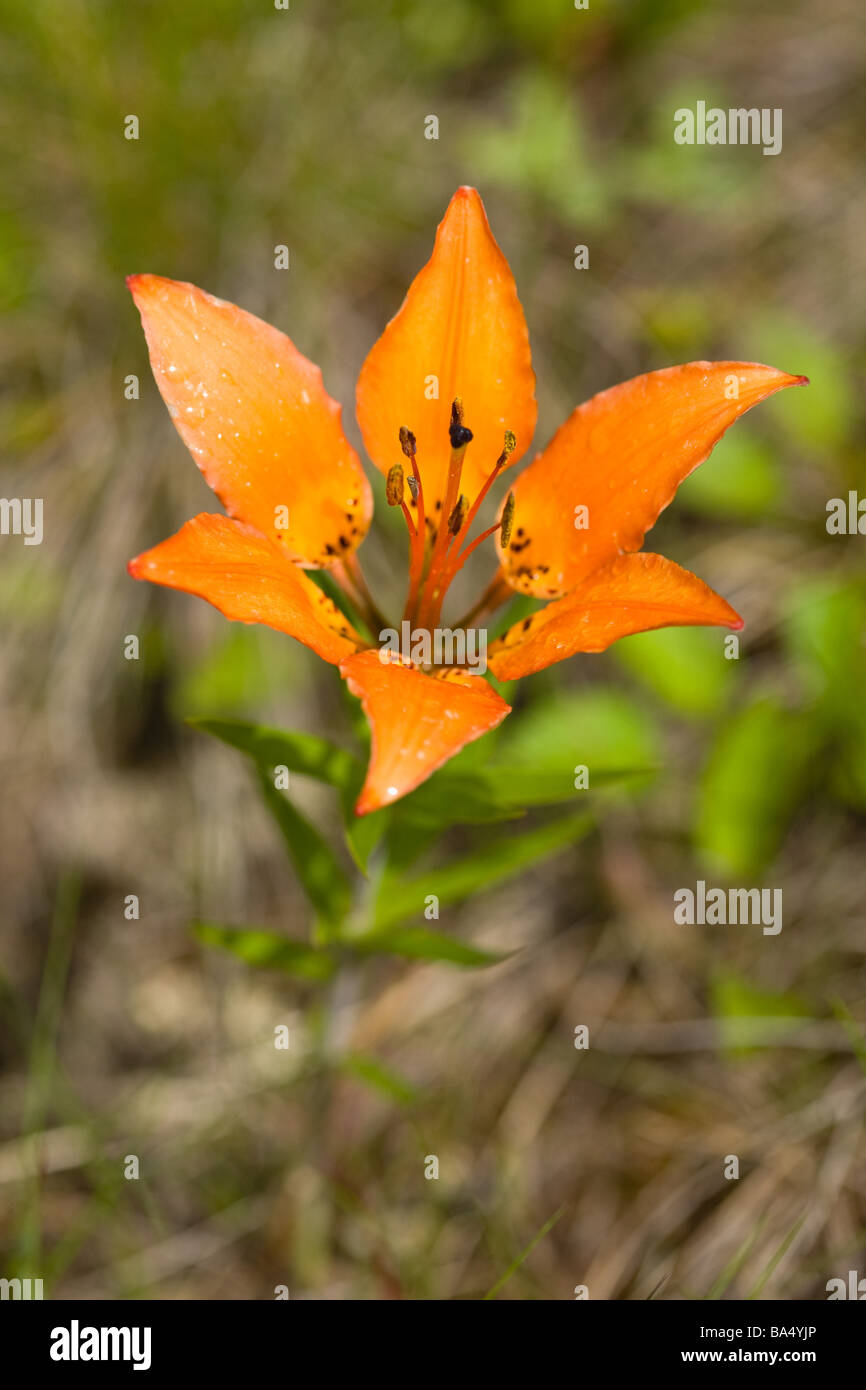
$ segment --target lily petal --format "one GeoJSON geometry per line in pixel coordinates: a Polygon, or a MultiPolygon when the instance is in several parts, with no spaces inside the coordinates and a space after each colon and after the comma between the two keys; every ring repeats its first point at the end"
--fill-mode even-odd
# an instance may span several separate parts
{"type": "Polygon", "coordinates": [[[511,708],[482,678],[451,670],[438,676],[428,675],[397,660],[381,661],[379,651],[368,650],[346,658],[339,667],[351,693],[360,698],[372,732],[372,748],[369,769],[355,809],[360,816],[390,804],[411,791],[470,742],[499,725],[511,708]]]}
{"type": "Polygon", "coordinates": [[[502,451],[504,432],[512,429],[518,442],[510,461],[515,463],[530,445],[537,414],[527,326],[510,269],[492,234],[478,191],[464,186],[456,191],[438,228],[432,257],[414,279],[404,302],[366,358],[357,386],[357,417],[370,458],[384,474],[400,457],[398,434],[403,425],[415,434],[428,517],[443,497],[450,452],[449,427],[452,400],[460,396],[473,440],[466,452],[461,490],[473,499],[502,451]]]}
{"type": "Polygon", "coordinates": [[[252,527],[218,514],[203,513],[190,520],[173,536],[129,562],[128,571],[134,577],[203,597],[228,618],[250,624],[260,623],[292,635],[331,664],[337,664],[364,643],[329,598],[286,555],[282,547],[252,527]]]}
{"type": "Polygon", "coordinates": [[[623,636],[669,626],[706,625],[742,629],[743,621],[733,608],[699,578],[664,557],[649,553],[620,555],[579,583],[571,592],[509,629],[488,651],[488,666],[498,680],[510,680],[534,673],[579,652],[601,652],[623,636]]]}
{"type": "Polygon", "coordinates": [[[600,393],[576,409],[514,485],[515,525],[508,547],[499,550],[504,576],[513,589],[540,597],[555,597],[567,592],[586,575],[619,553],[639,550],[645,536],[689,473],[705,460],[728,427],[754,405],[779,389],[808,381],[756,363],[699,361],[642,375],[600,393]]]}
{"type": "Polygon", "coordinates": [[[231,515],[282,543],[291,558],[308,567],[327,566],[360,545],[372,516],[372,494],[359,459],[343,433],[340,407],[324,389],[320,369],[303,357],[283,333],[241,309],[188,284],[149,275],[135,275],[127,281],[141,315],[154,376],[177,429],[208,482],[231,515]]]}

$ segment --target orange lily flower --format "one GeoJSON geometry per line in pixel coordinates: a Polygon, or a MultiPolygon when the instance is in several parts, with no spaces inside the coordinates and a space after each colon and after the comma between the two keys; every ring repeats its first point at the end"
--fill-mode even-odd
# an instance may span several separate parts
{"type": "MultiPolygon", "coordinates": [[[[729,425],[759,400],[805,379],[751,362],[697,362],[652,372],[601,393],[577,409],[516,482],[495,525],[471,542],[467,535],[492,484],[531,445],[537,410],[527,327],[510,269],[489,228],[479,193],[464,186],[454,196],[438,229],[433,253],[363,365],[357,388],[357,418],[370,459],[387,478],[388,502],[403,509],[409,533],[409,584],[405,614],[415,632],[434,632],[450,582],[480,541],[496,533],[500,566],[492,583],[464,622],[490,612],[517,591],[550,602],[514,626],[489,648],[489,668],[500,681],[524,676],[579,652],[599,652],[627,634],[673,625],[744,625],[732,607],[695,576],[661,555],[636,552],[683,479],[705,459],[729,425]]],[[[184,443],[228,513],[196,515],[175,535],[129,562],[132,576],[202,596],[232,620],[263,624],[292,635],[335,666],[362,703],[373,733],[370,766],[355,810],[361,816],[406,795],[467,744],[500,724],[511,708],[481,676],[457,667],[422,667],[364,637],[305,571],[327,569],[373,634],[383,622],[369,594],[356,552],[372,520],[372,493],[358,456],[342,432],[340,408],[325,391],[320,372],[277,328],[191,285],[138,274],[127,281],[142,317],[155,379],[184,443]]]]}

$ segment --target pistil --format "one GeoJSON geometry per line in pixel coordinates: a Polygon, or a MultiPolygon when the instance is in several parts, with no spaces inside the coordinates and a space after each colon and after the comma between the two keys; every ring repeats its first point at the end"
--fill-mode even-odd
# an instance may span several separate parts
{"type": "Polygon", "coordinates": [[[462,402],[459,397],[452,402],[451,421],[449,429],[451,449],[445,495],[442,505],[442,519],[438,527],[426,583],[421,597],[418,616],[419,626],[433,627],[438,618],[444,591],[441,584],[441,570],[453,535],[447,524],[459,499],[459,488],[466,448],[473,438],[472,431],[465,426],[462,402]]]}

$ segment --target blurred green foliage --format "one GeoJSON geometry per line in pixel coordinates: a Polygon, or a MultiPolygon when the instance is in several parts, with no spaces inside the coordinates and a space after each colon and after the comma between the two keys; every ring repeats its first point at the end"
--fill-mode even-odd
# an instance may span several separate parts
{"type": "MultiPolygon", "coordinates": [[[[513,1296],[545,1296],[594,1261],[616,1292],[646,1296],[680,1245],[703,1238],[718,1269],[718,1209],[703,1176],[730,1131],[759,1159],[797,1132],[769,1187],[791,1181],[795,1214],[826,1188],[842,1126],[821,1131],[815,1110],[844,1083],[845,1054],[817,1050],[804,1061],[737,1046],[737,1018],[820,1017],[838,994],[862,1034],[863,817],[866,812],[866,539],[826,534],[827,499],[866,487],[864,463],[862,121],[852,97],[864,84],[849,4],[753,0],[594,0],[581,12],[565,0],[307,1],[280,12],[266,1],[3,0],[0,250],[2,492],[46,497],[46,543],[33,553],[4,547],[0,572],[4,762],[3,880],[10,888],[3,1044],[12,1067],[7,1141],[17,1139],[19,1087],[29,1129],[76,1127],[86,1146],[46,1195],[33,1179],[7,1245],[19,1263],[44,1245],[46,1277],[133,1296],[167,1287],[136,1255],[285,1183],[287,1166],[321,1152],[322,1090],[295,1094],[281,1077],[259,1113],[213,1067],[254,1034],[195,1033],[194,988],[178,1009],[188,1030],[162,1038],[166,964],[212,986],[215,968],[184,932],[244,963],[270,967],[281,991],[327,983],[349,955],[376,994],[397,959],[488,966],[501,957],[469,939],[487,901],[504,931],[524,873],[545,905],[515,966],[513,995],[496,975],[496,1005],[458,1005],[394,1068],[363,1050],[331,1059],[338,1076],[386,1104],[417,1105],[464,1171],[486,1163],[478,1188],[412,1204],[408,1165],[432,1143],[427,1131],[371,1129],[349,1156],[370,1211],[353,1209],[337,1162],[326,1199],[306,1191],[252,1250],[249,1296],[260,1297],[261,1270],[293,1263],[309,1290],[325,1288],[333,1247],[353,1293],[498,1290],[504,1270],[513,1296]],[[426,257],[447,199],[460,183],[477,184],[517,280],[531,330],[540,406],[539,447],[581,399],[640,372],[695,358],[762,360],[811,378],[808,390],[781,393],[738,423],[664,513],[646,544],[701,574],[745,616],[737,660],[725,660],[722,633],[682,630],[646,634],[508,687],[514,714],[399,806],[356,823],[349,814],[366,755],[364,718],[332,672],[278,634],[232,626],[193,599],[132,584],[124,562],[213,502],[159,402],[123,277],[144,270],[190,280],[275,322],[321,367],[357,444],[351,397],[360,363],[426,257]],[[708,1012],[721,1026],[722,1058],[582,1056],[577,1105],[549,1038],[570,1035],[575,999],[637,1022],[708,1012]],[[779,939],[665,935],[671,889],[709,873],[724,881],[785,886],[786,928],[779,939]],[[675,146],[671,113],[696,102],[784,107],[784,152],[675,146]],[[176,1078],[165,1122],[139,1121],[157,1176],[131,1197],[112,1155],[133,1142],[106,1098],[155,1090],[176,1078]],[[150,916],[133,939],[117,914],[132,879],[150,916]],[[519,1263],[563,1192],[578,1212],[519,1263]],[[80,911],[71,1016],[60,1029],[68,939],[80,911]],[[216,1092],[219,1114],[188,1139],[190,1081],[197,1103],[216,1092]],[[205,731],[247,755],[249,777],[234,777],[233,755],[181,721],[198,716],[205,731]],[[422,926],[425,891],[442,893],[442,922],[422,926]],[[280,761],[292,771],[288,795],[263,778],[280,761]],[[398,1214],[399,1239],[374,1229],[382,1211],[398,1214]],[[142,639],[137,663],[119,656],[128,632],[142,639]],[[273,269],[275,244],[291,246],[291,271],[273,269]],[[141,400],[123,399],[127,374],[140,376],[141,400]],[[573,786],[579,764],[590,767],[590,795],[573,786]],[[576,244],[589,246],[589,269],[573,268],[576,244]],[[122,136],[129,113],[141,121],[138,141],[122,136]],[[439,116],[439,140],[423,138],[428,114],[439,116]],[[152,973],[155,993],[130,1011],[152,973]],[[256,820],[260,792],[275,820],[256,820]]],[[[361,551],[378,599],[400,604],[405,540],[389,517],[361,551]]],[[[739,1278],[759,1224],[708,1289],[754,1292],[791,1236],[787,1210],[752,1276],[739,1278]]],[[[839,1209],[825,1211],[815,1261],[777,1289],[822,1296],[821,1259],[840,1245],[839,1209]]],[[[220,1275],[181,1269],[172,1287],[224,1298],[220,1275]]],[[[395,1030],[414,1039],[416,997],[409,995],[395,1030]]],[[[846,1235],[863,1194],[852,1187],[840,1197],[846,1235]]],[[[252,987],[241,1011],[261,1031],[252,987]]],[[[738,1206],[729,1230],[751,1224],[738,1206]]],[[[489,578],[489,555],[469,577],[489,578]]]]}

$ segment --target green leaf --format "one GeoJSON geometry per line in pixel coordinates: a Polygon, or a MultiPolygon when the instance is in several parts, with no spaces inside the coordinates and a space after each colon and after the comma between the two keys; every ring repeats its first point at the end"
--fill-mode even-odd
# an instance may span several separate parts
{"type": "Polygon", "coordinates": [[[318,831],[293,805],[284,793],[276,789],[270,773],[259,768],[257,774],[264,801],[278,825],[299,879],[310,901],[325,924],[333,928],[342,922],[351,907],[352,892],[349,880],[331,848],[318,831]]]}
{"type": "Polygon", "coordinates": [[[485,181],[520,188],[543,205],[553,206],[566,221],[575,221],[585,227],[597,227],[607,211],[607,183],[600,178],[597,163],[592,159],[584,136],[582,114],[570,85],[556,73],[537,66],[523,69],[513,78],[508,95],[509,120],[482,119],[468,125],[463,136],[464,157],[480,172],[485,181]],[[565,180],[560,176],[563,168],[571,170],[572,178],[565,180]]]}
{"type": "Polygon", "coordinates": [[[389,828],[394,809],[389,806],[361,817],[355,815],[354,807],[365,777],[365,767],[356,760],[353,772],[341,787],[339,792],[346,844],[357,867],[366,877],[369,859],[389,828]]]}
{"type": "Polygon", "coordinates": [[[723,706],[736,672],[737,662],[724,659],[724,634],[700,628],[673,627],[630,636],[617,643],[614,650],[616,659],[670,707],[686,715],[705,716],[715,713],[723,706]]]}
{"type": "Polygon", "coordinates": [[[810,761],[815,749],[815,735],[808,718],[788,710],[771,698],[754,702],[723,724],[700,782],[694,835],[697,847],[720,872],[747,877],[758,874],[775,856],[793,815],[807,788],[810,761]]]}
{"type": "Polygon", "coordinates": [[[866,707],[860,694],[866,686],[866,596],[862,582],[841,584],[833,579],[820,578],[798,585],[791,595],[784,629],[786,644],[804,689],[815,703],[814,718],[821,725],[829,746],[824,760],[831,792],[845,804],[866,809],[866,707]]]}
{"type": "Polygon", "coordinates": [[[283,764],[292,772],[314,778],[339,788],[346,787],[357,774],[360,765],[354,756],[321,737],[305,733],[290,732],[233,719],[190,718],[186,721],[190,726],[210,735],[250,756],[260,768],[272,769],[283,764]]]}
{"type": "Polygon", "coordinates": [[[492,823],[520,815],[521,811],[505,801],[495,779],[483,771],[474,772],[453,772],[445,767],[403,801],[400,816],[419,826],[441,826],[492,823]]]}
{"type": "Polygon", "coordinates": [[[810,579],[795,586],[787,603],[783,630],[786,646],[797,668],[804,689],[814,698],[829,699],[840,713],[863,706],[858,694],[866,679],[866,594],[862,583],[839,583],[835,578],[810,579]]]}
{"type": "Polygon", "coordinates": [[[588,766],[590,788],[603,770],[649,769],[660,760],[660,736],[657,723],[643,701],[612,687],[599,686],[579,691],[558,692],[536,700],[520,711],[520,717],[503,723],[498,752],[504,762],[547,771],[562,769],[564,774],[578,765],[588,766]]]}
{"type": "Polygon", "coordinates": [[[378,930],[423,912],[426,896],[435,893],[441,905],[458,902],[505,881],[584,837],[593,827],[593,818],[587,814],[580,814],[555,820],[535,829],[507,837],[499,835],[467,856],[433,869],[410,880],[394,881],[389,875],[384,879],[376,911],[375,922],[378,930]]]}
{"type": "Polygon", "coordinates": [[[533,767],[517,764],[492,764],[483,775],[491,786],[491,795],[496,794],[502,806],[513,810],[569,802],[578,803],[590,793],[627,785],[634,787],[642,785],[654,772],[654,768],[642,767],[632,768],[594,767],[586,789],[575,788],[575,768],[567,764],[555,768],[533,767]]]}
{"type": "Polygon", "coordinates": [[[783,490],[781,469],[772,450],[759,438],[741,425],[722,438],[709,458],[685,480],[678,493],[677,504],[702,515],[746,521],[764,517],[778,506],[783,490]]]}
{"type": "Polygon", "coordinates": [[[354,810],[350,808],[345,818],[345,836],[347,845],[354,861],[362,873],[366,875],[370,858],[388,831],[392,815],[392,807],[386,807],[362,817],[354,816],[354,810]]]}
{"type": "Polygon", "coordinates": [[[276,969],[308,980],[325,980],[332,974],[335,968],[335,959],[327,951],[306,945],[277,934],[258,929],[240,928],[206,922],[196,922],[192,924],[193,933],[203,944],[225,950],[251,966],[276,969]]]}
{"type": "Polygon", "coordinates": [[[353,1054],[341,1059],[340,1068],[345,1074],[355,1077],[371,1088],[381,1092],[402,1105],[410,1105],[416,1102],[421,1094],[418,1088],[406,1079],[374,1058],[361,1054],[353,1054]]]}
{"type": "Polygon", "coordinates": [[[345,944],[360,955],[387,954],[413,959],[446,962],[466,968],[475,968],[495,965],[507,958],[510,952],[492,952],[472,947],[452,937],[421,927],[396,927],[382,930],[378,929],[366,936],[355,938],[345,944]]]}
{"type": "Polygon", "coordinates": [[[241,624],[225,624],[202,658],[190,670],[188,657],[182,652],[176,653],[176,665],[182,676],[173,688],[171,703],[179,717],[191,708],[206,713],[244,712],[264,698],[276,696],[290,684],[294,689],[309,679],[297,644],[286,643],[280,634],[263,627],[248,627],[241,624]]]}
{"type": "Polygon", "coordinates": [[[741,339],[749,347],[744,355],[796,374],[806,374],[810,380],[809,385],[780,392],[760,407],[762,415],[776,420],[798,447],[813,446],[825,457],[833,457],[848,438],[858,409],[848,351],[818,335],[815,324],[787,313],[760,312],[749,326],[741,326],[741,339]]]}
{"type": "Polygon", "coordinates": [[[529,807],[579,801],[587,792],[630,782],[637,784],[653,770],[645,768],[630,769],[596,768],[585,791],[576,789],[574,767],[561,757],[557,767],[544,767],[507,763],[495,763],[471,773],[452,773],[446,767],[394,809],[398,819],[417,830],[447,827],[460,824],[492,824],[520,818],[529,807]]]}
{"type": "Polygon", "coordinates": [[[866,1041],[855,1019],[845,1003],[840,998],[835,998],[832,1002],[833,1013],[843,1027],[862,1071],[866,1076],[866,1041]]]}
{"type": "Polygon", "coordinates": [[[719,971],[712,981],[710,994],[712,1011],[719,1023],[723,1048],[738,1056],[751,1055],[757,1049],[747,1041],[753,1036],[751,1026],[753,1020],[766,1020],[771,1024],[767,1029],[768,1041],[772,1038],[773,1024],[777,1025],[781,1034],[799,1019],[813,1017],[809,1005],[794,993],[773,991],[760,988],[733,972],[719,971]],[[743,1025],[748,1020],[745,1032],[743,1025]]]}

